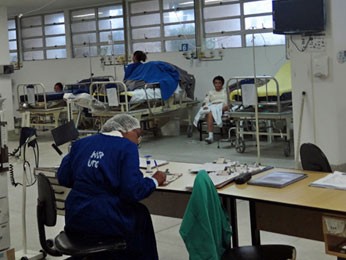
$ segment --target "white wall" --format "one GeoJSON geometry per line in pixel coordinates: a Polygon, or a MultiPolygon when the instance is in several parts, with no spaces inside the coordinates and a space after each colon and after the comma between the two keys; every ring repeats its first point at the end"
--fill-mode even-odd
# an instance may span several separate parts
{"type": "MultiPolygon", "coordinates": [[[[345,82],[346,68],[346,63],[339,64],[336,59],[338,50],[346,50],[346,36],[344,26],[346,22],[345,9],[346,11],[346,1],[342,0],[327,0],[327,28],[325,38],[326,48],[322,51],[311,51],[299,52],[292,44],[289,50],[291,56],[294,109],[294,128],[296,145],[299,126],[299,119],[301,108],[302,91],[306,91],[303,119],[301,126],[301,143],[308,142],[312,142],[318,145],[325,153],[331,164],[338,165],[346,164],[346,104],[345,100],[346,96],[346,86],[345,82]],[[329,74],[327,78],[322,79],[314,77],[312,64],[314,59],[320,55],[324,55],[328,57],[329,74]]],[[[297,36],[292,38],[297,42],[301,36],[297,36]]]]}
{"type": "MultiPolygon", "coordinates": [[[[4,75],[0,73],[0,91],[1,97],[6,99],[3,105],[3,112],[4,110],[5,119],[8,123],[7,128],[12,130],[14,126],[13,121],[13,104],[12,100],[11,77],[8,75],[4,75]]],[[[0,65],[8,65],[10,60],[9,54],[8,43],[7,15],[7,7],[0,7],[0,47],[1,45],[0,52],[0,65]]]]}
{"type": "MultiPolygon", "coordinates": [[[[195,95],[198,99],[202,99],[208,90],[212,88],[212,80],[215,75],[222,75],[227,81],[231,76],[248,75],[253,75],[253,53],[252,48],[237,48],[239,49],[224,50],[224,56],[222,61],[210,61],[186,60],[180,52],[176,53],[148,54],[148,60],[163,60],[179,66],[195,76],[196,80],[196,86],[195,95]]],[[[42,61],[24,62],[23,67],[12,75],[14,94],[17,85],[23,83],[35,83],[39,82],[44,84],[48,90],[52,90],[55,82],[60,81],[64,84],[70,83],[74,83],[81,79],[90,77],[90,62],[89,58],[80,58],[78,59],[50,60],[42,61]]],[[[272,47],[259,47],[255,49],[257,74],[264,75],[273,75],[285,61],[284,46],[274,46],[272,47]]],[[[106,75],[114,75],[114,66],[107,66],[102,69],[99,58],[92,58],[92,71],[95,76],[106,75]]],[[[123,76],[123,66],[115,66],[117,80],[122,80],[123,76]]]]}

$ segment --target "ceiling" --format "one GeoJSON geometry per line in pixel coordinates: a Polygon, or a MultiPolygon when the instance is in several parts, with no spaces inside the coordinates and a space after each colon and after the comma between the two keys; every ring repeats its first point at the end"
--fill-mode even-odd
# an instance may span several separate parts
{"type": "Polygon", "coordinates": [[[15,16],[20,14],[27,15],[31,15],[39,13],[43,13],[53,11],[62,11],[60,10],[75,8],[104,4],[114,3],[116,1],[106,0],[1,0],[0,6],[3,6],[7,7],[8,18],[11,18],[15,16]]]}

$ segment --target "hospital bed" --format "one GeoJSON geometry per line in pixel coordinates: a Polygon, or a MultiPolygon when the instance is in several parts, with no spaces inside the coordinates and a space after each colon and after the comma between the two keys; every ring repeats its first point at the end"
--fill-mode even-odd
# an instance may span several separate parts
{"type": "MultiPolygon", "coordinates": [[[[179,120],[183,117],[188,123],[188,136],[192,136],[192,111],[194,107],[198,102],[194,100],[194,88],[195,80],[193,76],[173,65],[163,62],[148,62],[143,64],[140,71],[137,71],[135,76],[139,77],[142,85],[130,91],[128,85],[121,81],[106,81],[92,82],[89,87],[89,94],[84,93],[82,98],[77,95],[70,98],[66,97],[69,103],[74,103],[80,106],[88,109],[94,119],[97,128],[99,128],[107,119],[116,114],[121,113],[127,113],[132,115],[140,121],[143,129],[153,131],[154,135],[157,134],[161,127],[171,120],[179,120]]],[[[75,121],[79,124],[79,115],[75,121]]],[[[135,77],[131,78],[132,82],[136,81],[135,77]]]]}
{"type": "Polygon", "coordinates": [[[18,110],[22,115],[22,126],[35,127],[35,128],[42,127],[44,128],[49,127],[56,127],[59,125],[60,121],[64,120],[64,116],[66,115],[66,104],[63,98],[64,92],[47,92],[45,86],[41,83],[31,83],[29,84],[21,84],[17,85],[18,110]]]}
{"type": "Polygon", "coordinates": [[[183,118],[185,116],[188,123],[188,136],[192,136],[192,111],[194,107],[198,102],[191,99],[186,96],[186,92],[179,87],[177,89],[166,101],[162,96],[161,85],[158,83],[146,83],[143,87],[132,91],[128,91],[126,84],[119,81],[113,82],[102,82],[92,83],[90,86],[90,95],[97,100],[98,108],[91,106],[91,112],[94,117],[99,119],[101,124],[106,120],[112,116],[119,113],[127,113],[132,115],[140,121],[144,130],[150,130],[157,134],[157,131],[165,124],[172,120],[183,118]],[[103,107],[99,105],[102,103],[103,107]]]}
{"type": "Polygon", "coordinates": [[[250,76],[232,77],[227,82],[230,94],[229,93],[230,102],[233,108],[230,113],[231,120],[234,122],[236,129],[235,147],[237,152],[241,153],[245,152],[246,147],[245,142],[245,136],[256,136],[256,128],[255,107],[244,105],[248,103],[249,96],[254,95],[257,101],[258,111],[258,127],[260,136],[266,136],[269,144],[274,137],[281,137],[285,142],[283,152],[285,156],[289,156],[291,152],[292,124],[292,98],[291,89],[292,91],[291,78],[290,63],[286,62],[274,76],[256,76],[256,78],[250,76]],[[255,94],[251,94],[246,90],[249,85],[255,88],[255,94]]]}

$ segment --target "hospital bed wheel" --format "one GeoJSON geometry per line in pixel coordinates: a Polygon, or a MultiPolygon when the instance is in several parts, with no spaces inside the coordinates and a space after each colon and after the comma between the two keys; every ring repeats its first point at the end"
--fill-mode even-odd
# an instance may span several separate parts
{"type": "Polygon", "coordinates": [[[245,148],[246,148],[244,140],[242,138],[238,138],[236,139],[235,148],[238,153],[243,153],[245,152],[245,148]]]}
{"type": "Polygon", "coordinates": [[[190,138],[192,137],[193,133],[193,129],[192,125],[189,125],[187,129],[187,137],[190,138]]]}
{"type": "Polygon", "coordinates": [[[288,141],[287,141],[284,148],[284,155],[287,157],[289,157],[291,152],[290,142],[288,141]]]}

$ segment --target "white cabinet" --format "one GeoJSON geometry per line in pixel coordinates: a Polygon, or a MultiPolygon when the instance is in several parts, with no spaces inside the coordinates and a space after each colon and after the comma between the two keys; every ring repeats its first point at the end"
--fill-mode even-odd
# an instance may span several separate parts
{"type": "Polygon", "coordinates": [[[0,251],[7,249],[10,247],[10,241],[9,222],[9,208],[8,201],[7,172],[1,172],[0,175],[0,251]]]}

